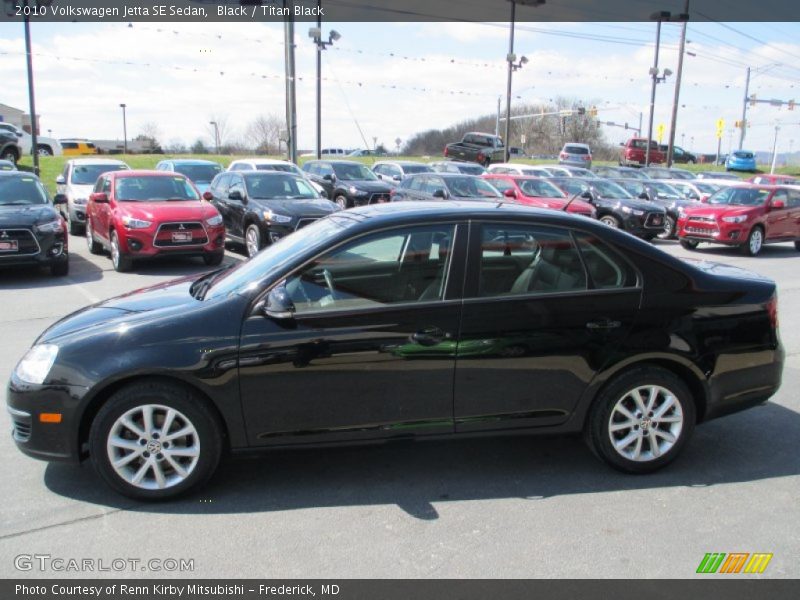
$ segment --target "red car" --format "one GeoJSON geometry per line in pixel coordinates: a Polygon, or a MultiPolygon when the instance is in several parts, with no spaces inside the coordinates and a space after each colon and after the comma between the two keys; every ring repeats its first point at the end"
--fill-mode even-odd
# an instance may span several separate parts
{"type": "Polygon", "coordinates": [[[743,254],[754,256],[760,252],[763,244],[794,241],[796,249],[800,250],[800,188],[793,189],[789,187],[751,184],[733,186],[721,189],[700,206],[687,208],[679,218],[677,227],[679,240],[683,248],[694,249],[701,241],[741,247],[743,254]]]}
{"type": "Polygon", "coordinates": [[[779,185],[786,185],[790,184],[795,185],[800,184],[800,182],[796,177],[780,174],[759,174],[748,178],[746,182],[758,184],[779,185]]]}
{"type": "Polygon", "coordinates": [[[221,216],[214,206],[202,200],[198,191],[186,177],[176,173],[160,171],[126,170],[105,173],[99,177],[87,203],[86,236],[90,252],[98,254],[105,248],[110,251],[114,269],[121,272],[129,270],[135,260],[170,255],[201,256],[207,265],[219,265],[224,257],[225,230],[221,216]]]}
{"type": "MultiPolygon", "coordinates": [[[[510,174],[486,174],[481,177],[487,180],[496,188],[507,197],[515,199],[517,203],[536,207],[557,210],[562,210],[568,201],[568,196],[559,188],[547,180],[532,176],[521,176],[510,174]]],[[[577,198],[569,204],[567,212],[578,214],[592,218],[596,218],[596,210],[590,203],[577,198]]]]}

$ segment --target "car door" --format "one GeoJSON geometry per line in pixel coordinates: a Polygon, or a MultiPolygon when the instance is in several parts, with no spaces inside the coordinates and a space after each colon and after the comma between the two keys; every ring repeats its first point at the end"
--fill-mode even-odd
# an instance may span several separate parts
{"type": "Polygon", "coordinates": [[[213,197],[211,201],[222,217],[228,235],[232,235],[231,222],[231,217],[228,202],[228,191],[231,178],[231,173],[224,173],[217,179],[215,184],[210,189],[213,197]]]}
{"type": "Polygon", "coordinates": [[[239,378],[243,410],[251,445],[321,442],[444,433],[453,433],[453,379],[455,364],[455,343],[460,317],[466,237],[463,224],[449,222],[403,226],[355,238],[328,251],[291,273],[282,284],[295,307],[291,319],[274,320],[257,310],[243,322],[239,364],[239,378]]]}
{"type": "Polygon", "coordinates": [[[95,191],[105,193],[109,202],[91,202],[94,217],[92,223],[92,228],[96,235],[107,241],[109,240],[110,223],[112,219],[112,212],[116,202],[114,196],[112,187],[114,179],[109,175],[100,178],[96,184],[95,191]]]}
{"type": "Polygon", "coordinates": [[[766,240],[779,239],[792,236],[791,229],[789,199],[786,189],[778,189],[773,194],[766,206],[766,240]],[[774,202],[780,202],[784,205],[780,208],[774,206],[774,202]]]}
{"type": "Polygon", "coordinates": [[[454,412],[457,432],[534,427],[559,424],[568,420],[590,382],[630,331],[640,302],[641,290],[637,273],[622,256],[592,234],[561,228],[498,221],[472,224],[462,322],[458,341],[454,412]]]}
{"type": "Polygon", "coordinates": [[[788,199],[788,205],[789,219],[787,232],[788,236],[793,238],[796,240],[800,240],[800,190],[792,189],[787,191],[788,199]]]}
{"type": "Polygon", "coordinates": [[[235,173],[230,175],[228,191],[225,197],[226,206],[228,213],[229,225],[227,222],[225,228],[230,227],[231,234],[238,238],[244,238],[244,216],[247,209],[247,205],[248,201],[246,188],[242,176],[239,174],[235,173]],[[235,192],[238,192],[238,198],[230,197],[236,195],[235,192]]]}

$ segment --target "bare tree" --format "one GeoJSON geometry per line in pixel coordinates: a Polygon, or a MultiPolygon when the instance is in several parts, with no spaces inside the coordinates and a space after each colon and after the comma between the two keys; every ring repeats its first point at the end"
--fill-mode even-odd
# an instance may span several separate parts
{"type": "Polygon", "coordinates": [[[247,138],[255,148],[257,153],[268,154],[277,154],[281,135],[282,120],[278,116],[270,114],[271,115],[260,115],[249,124],[247,131],[247,138]]]}
{"type": "Polygon", "coordinates": [[[148,121],[143,124],[141,128],[141,132],[133,139],[136,140],[146,142],[148,150],[152,152],[160,148],[159,138],[161,137],[161,132],[158,124],[152,121],[148,121]]]}

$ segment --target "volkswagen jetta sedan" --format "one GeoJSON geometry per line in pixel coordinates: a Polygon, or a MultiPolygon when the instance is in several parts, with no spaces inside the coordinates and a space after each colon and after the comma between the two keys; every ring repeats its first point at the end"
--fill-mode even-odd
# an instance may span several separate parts
{"type": "Polygon", "coordinates": [[[222,453],[282,447],[520,433],[583,434],[596,454],[615,469],[642,474],[667,465],[685,448],[696,424],[764,403],[780,386],[784,353],[778,337],[776,283],[739,269],[703,262],[685,263],[629,235],[586,218],[506,203],[453,202],[388,203],[333,213],[271,245],[249,261],[200,276],[185,277],[84,308],[49,327],[17,365],[10,379],[7,398],[16,444],[26,454],[46,460],[78,461],[89,458],[108,485],[126,496],[150,500],[167,498],[200,486],[213,475],[222,453]]]}

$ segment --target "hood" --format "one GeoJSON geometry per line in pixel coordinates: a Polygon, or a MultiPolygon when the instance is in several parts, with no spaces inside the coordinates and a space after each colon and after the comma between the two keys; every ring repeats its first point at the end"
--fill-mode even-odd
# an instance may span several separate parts
{"type": "Polygon", "coordinates": [[[335,203],[328,200],[322,199],[265,199],[251,198],[252,203],[257,205],[265,209],[269,209],[284,215],[296,217],[322,217],[340,209],[335,203]]]}
{"type": "Polygon", "coordinates": [[[67,194],[69,198],[73,200],[79,198],[88,199],[94,188],[94,185],[89,184],[85,185],[79,184],[68,184],[67,189],[67,194]]]}
{"type": "Polygon", "coordinates": [[[723,205],[717,206],[704,203],[700,206],[694,205],[686,209],[685,214],[690,217],[709,217],[718,218],[724,216],[751,215],[755,209],[760,208],[757,206],[735,206],[723,205]]]}
{"type": "Polygon", "coordinates": [[[189,292],[191,285],[199,276],[193,275],[131,292],[84,308],[65,317],[48,328],[40,337],[37,343],[48,343],[71,333],[79,332],[83,335],[90,335],[103,328],[110,327],[130,326],[141,318],[149,318],[153,312],[174,313],[176,317],[197,305],[199,301],[193,298],[189,292]]]}
{"type": "Polygon", "coordinates": [[[0,229],[20,227],[28,228],[38,224],[50,222],[60,215],[53,206],[48,204],[38,204],[40,205],[16,206],[4,206],[0,205],[0,229]]]}
{"type": "Polygon", "coordinates": [[[353,186],[364,191],[376,193],[389,193],[394,187],[383,181],[361,180],[348,181],[342,180],[337,180],[337,186],[346,188],[353,186]]]}
{"type": "Polygon", "coordinates": [[[209,203],[200,201],[159,201],[157,202],[118,202],[117,205],[122,212],[134,218],[158,222],[190,220],[202,220],[210,218],[218,214],[216,209],[209,203]]]}
{"type": "Polygon", "coordinates": [[[727,277],[771,282],[774,283],[773,280],[760,274],[738,267],[721,263],[699,259],[689,258],[682,258],[681,260],[706,273],[727,277]]]}

